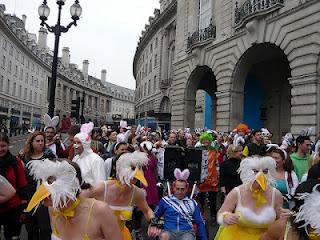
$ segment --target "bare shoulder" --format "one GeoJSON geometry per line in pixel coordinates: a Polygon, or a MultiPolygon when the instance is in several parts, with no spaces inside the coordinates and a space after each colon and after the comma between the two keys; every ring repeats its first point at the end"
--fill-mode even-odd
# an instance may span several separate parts
{"type": "Polygon", "coordinates": [[[104,182],[102,181],[100,182],[98,182],[93,185],[88,189],[83,190],[81,191],[81,195],[82,197],[91,198],[95,198],[99,200],[100,200],[102,196],[104,193],[104,187],[105,189],[104,182]]]}
{"type": "Polygon", "coordinates": [[[146,197],[146,193],[144,189],[140,188],[135,186],[134,189],[135,199],[139,199],[144,198],[146,197]]]}

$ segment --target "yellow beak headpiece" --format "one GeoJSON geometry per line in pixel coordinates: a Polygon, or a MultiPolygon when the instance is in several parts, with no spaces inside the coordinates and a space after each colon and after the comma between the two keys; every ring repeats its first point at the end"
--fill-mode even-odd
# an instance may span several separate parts
{"type": "Polygon", "coordinates": [[[52,201],[52,208],[57,209],[65,207],[70,200],[76,200],[76,195],[80,190],[80,186],[78,178],[76,176],[76,172],[75,168],[66,161],[52,161],[48,159],[44,160],[34,160],[29,162],[27,166],[30,170],[30,175],[32,175],[35,180],[42,183],[38,188],[29,203],[27,207],[26,211],[29,212],[33,209],[39,204],[46,198],[50,196],[52,201]]]}

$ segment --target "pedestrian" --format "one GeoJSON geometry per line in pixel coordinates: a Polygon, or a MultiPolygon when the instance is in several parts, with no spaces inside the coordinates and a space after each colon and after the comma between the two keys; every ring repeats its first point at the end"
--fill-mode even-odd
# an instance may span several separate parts
{"type": "Polygon", "coordinates": [[[19,239],[21,228],[22,225],[20,221],[20,217],[24,209],[27,198],[27,183],[23,167],[22,161],[11,154],[9,150],[9,139],[6,133],[0,133],[0,194],[1,198],[0,211],[0,225],[4,225],[4,233],[5,239],[19,239]],[[5,185],[11,196],[1,196],[5,193],[4,189],[5,185]]]}
{"type": "MultiPolygon", "coordinates": [[[[37,209],[34,214],[25,214],[26,220],[25,224],[28,234],[28,240],[51,240],[51,229],[49,216],[47,207],[40,205],[37,209]]],[[[24,161],[25,165],[29,162],[33,160],[39,161],[43,161],[43,159],[55,159],[56,157],[54,153],[50,149],[46,147],[46,143],[45,134],[39,131],[34,131],[29,137],[26,143],[23,151],[23,155],[18,156],[24,161]]],[[[28,184],[28,202],[37,190],[37,182],[33,178],[33,177],[30,173],[29,169],[26,168],[25,171],[28,184]]]]}

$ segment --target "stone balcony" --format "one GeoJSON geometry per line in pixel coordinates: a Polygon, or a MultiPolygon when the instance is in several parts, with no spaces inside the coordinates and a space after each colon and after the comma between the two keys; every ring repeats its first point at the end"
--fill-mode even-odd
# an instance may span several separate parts
{"type": "Polygon", "coordinates": [[[254,18],[268,14],[281,8],[284,6],[284,0],[246,0],[239,8],[238,3],[239,2],[236,2],[235,13],[235,28],[239,28],[254,18]]]}
{"type": "Polygon", "coordinates": [[[164,90],[170,87],[172,82],[172,79],[164,79],[160,81],[160,88],[164,90]]]}
{"type": "Polygon", "coordinates": [[[189,50],[196,46],[204,44],[208,41],[212,40],[216,38],[216,26],[215,26],[212,24],[209,25],[209,26],[203,29],[197,31],[188,37],[187,42],[187,49],[189,50]]]}

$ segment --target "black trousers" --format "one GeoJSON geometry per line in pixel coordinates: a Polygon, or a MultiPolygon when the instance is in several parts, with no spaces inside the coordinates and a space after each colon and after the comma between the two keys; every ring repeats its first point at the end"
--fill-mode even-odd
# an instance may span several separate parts
{"type": "Polygon", "coordinates": [[[28,215],[26,224],[25,224],[28,234],[28,240],[51,240],[51,235],[52,231],[51,230],[50,219],[48,211],[48,208],[42,205],[40,205],[37,210],[33,215],[31,214],[28,215]]]}
{"type": "MultiPolygon", "coordinates": [[[[217,192],[208,192],[208,194],[210,210],[211,217],[213,217],[215,216],[217,212],[216,208],[217,208],[216,204],[217,200],[217,192]]],[[[204,210],[205,202],[206,192],[200,192],[202,193],[198,193],[198,197],[201,208],[204,210]]]]}
{"type": "Polygon", "coordinates": [[[20,206],[0,214],[0,225],[3,225],[4,227],[4,235],[6,240],[12,240],[13,236],[14,238],[15,239],[19,239],[22,225],[20,221],[20,217],[22,212],[22,206],[21,208],[20,206]]]}

